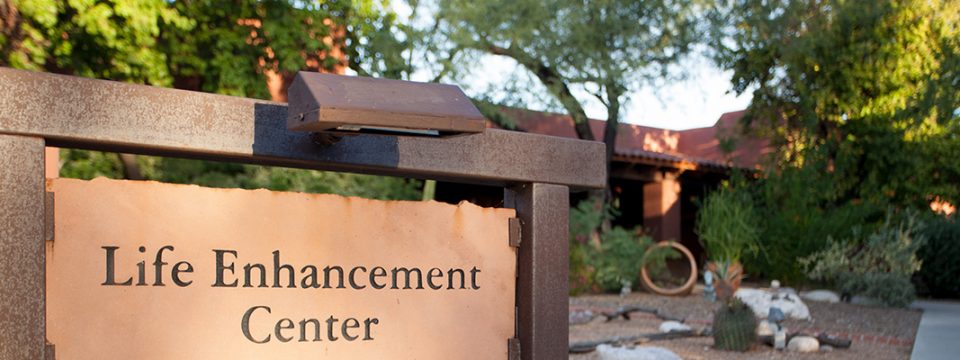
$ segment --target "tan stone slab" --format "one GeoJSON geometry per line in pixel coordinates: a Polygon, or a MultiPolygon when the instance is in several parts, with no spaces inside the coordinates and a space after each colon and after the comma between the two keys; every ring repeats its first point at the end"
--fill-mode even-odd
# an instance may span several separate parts
{"type": "Polygon", "coordinates": [[[47,188],[56,194],[56,240],[47,247],[47,334],[60,359],[258,359],[270,358],[391,359],[506,359],[507,339],[514,335],[516,250],[508,246],[508,219],[514,216],[514,210],[481,208],[466,202],[457,206],[432,202],[390,202],[335,196],[224,189],[132,181],[52,179],[47,188]],[[406,290],[404,272],[397,272],[397,289],[391,289],[393,268],[421,268],[423,289],[418,289],[415,275],[406,290]],[[223,284],[238,280],[238,287],[215,287],[217,270],[215,249],[237,251],[237,257],[223,252],[223,284]],[[274,251],[279,251],[280,264],[292,265],[297,286],[289,289],[289,271],[280,269],[280,289],[274,287],[274,251]],[[251,287],[244,288],[244,264],[263,263],[268,287],[259,287],[258,268],[251,267],[251,287]],[[344,288],[337,288],[338,271],[330,270],[332,288],[324,288],[323,267],[338,265],[345,270],[344,288]],[[302,287],[306,265],[318,266],[320,288],[302,287]],[[174,247],[162,252],[162,286],[155,286],[157,249],[167,245],[174,247]],[[301,338],[300,321],[317,318],[321,341],[315,341],[314,322],[303,322],[308,333],[301,338]],[[108,252],[115,262],[113,279],[107,279],[108,252]],[[243,333],[243,316],[249,312],[249,336],[243,333]],[[375,266],[382,266],[387,275],[370,277],[375,266]],[[361,265],[367,271],[356,270],[354,289],[348,272],[361,265]],[[141,260],[145,285],[138,286],[141,260]],[[177,269],[181,285],[174,282],[173,269],[177,269]],[[462,269],[465,275],[461,285],[459,273],[449,269],[462,269]],[[233,263],[235,273],[224,270],[233,263]]]}

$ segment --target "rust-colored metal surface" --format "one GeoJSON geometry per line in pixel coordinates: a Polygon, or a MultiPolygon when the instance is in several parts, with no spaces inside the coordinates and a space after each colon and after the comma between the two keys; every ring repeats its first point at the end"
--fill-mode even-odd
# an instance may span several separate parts
{"type": "Polygon", "coordinates": [[[372,126],[379,127],[434,130],[440,134],[451,133],[455,134],[483,132],[486,126],[484,117],[459,87],[451,85],[317,73],[300,71],[288,90],[289,109],[288,114],[288,129],[300,131],[319,131],[334,130],[340,127],[372,126]]]}
{"type": "Polygon", "coordinates": [[[44,142],[42,138],[0,135],[0,360],[43,359],[45,343],[44,282],[44,142]]]}
{"type": "Polygon", "coordinates": [[[521,359],[566,359],[569,344],[568,333],[568,253],[569,249],[568,232],[569,191],[566,186],[532,183],[511,188],[505,191],[505,204],[516,209],[522,224],[522,237],[519,254],[517,302],[521,359]]]}
{"type": "Polygon", "coordinates": [[[515,289],[517,249],[508,245],[508,221],[516,215],[513,209],[483,208],[466,202],[456,205],[434,202],[372,200],[342,196],[231,189],[216,189],[151,182],[98,179],[87,181],[63,178],[50,180],[48,189],[57,195],[58,238],[47,249],[48,336],[63,360],[263,359],[506,359],[515,329],[515,289]]]}
{"type": "Polygon", "coordinates": [[[600,188],[605,187],[606,171],[603,143],[492,129],[477,134],[438,139],[434,138],[358,135],[345,137],[333,145],[322,147],[313,142],[309,133],[290,132],[286,127],[287,106],[281,103],[59,75],[0,68],[0,133],[33,135],[46,138],[48,145],[231,161],[280,166],[410,177],[502,186],[526,182],[538,182],[565,185],[575,189],[600,188]]]}

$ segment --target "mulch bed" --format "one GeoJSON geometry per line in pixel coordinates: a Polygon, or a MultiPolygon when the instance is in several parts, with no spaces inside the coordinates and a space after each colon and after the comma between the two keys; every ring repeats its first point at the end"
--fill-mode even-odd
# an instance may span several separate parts
{"type": "MultiPolygon", "coordinates": [[[[909,359],[921,314],[919,310],[873,307],[843,303],[831,304],[806,301],[813,321],[789,320],[783,322],[789,332],[803,332],[813,335],[824,331],[833,336],[854,341],[850,349],[837,349],[829,353],[811,353],[805,354],[780,352],[764,345],[757,345],[749,352],[743,353],[712,350],[712,338],[706,337],[665,340],[649,343],[645,346],[658,346],[670,349],[685,359],[865,359],[873,360],[890,359],[909,359]]],[[[591,309],[595,314],[628,305],[656,308],[671,316],[685,319],[685,323],[695,328],[710,326],[713,312],[718,305],[707,301],[699,294],[682,297],[668,297],[642,293],[632,293],[623,298],[617,295],[587,295],[570,298],[570,311],[591,309]]],[[[634,313],[630,320],[617,320],[606,322],[600,318],[588,323],[570,326],[570,342],[591,341],[623,336],[657,333],[661,320],[651,314],[634,313]]],[[[593,353],[571,355],[570,359],[584,360],[597,358],[593,353]]]]}

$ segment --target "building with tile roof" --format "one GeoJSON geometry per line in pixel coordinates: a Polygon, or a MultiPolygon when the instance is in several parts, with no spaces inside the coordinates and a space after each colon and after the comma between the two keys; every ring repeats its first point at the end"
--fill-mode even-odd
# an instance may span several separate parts
{"type": "MultiPolygon", "coordinates": [[[[610,176],[611,189],[618,200],[621,215],[615,224],[626,227],[642,226],[655,240],[678,240],[697,254],[702,254],[702,247],[693,229],[696,216],[696,200],[727,177],[730,169],[759,169],[763,158],[773,151],[766,140],[741,136],[739,121],[746,111],[724,113],[713,126],[678,131],[630,124],[620,124],[610,176]],[[726,141],[729,145],[727,152],[723,146],[726,141]]],[[[500,110],[522,131],[560,137],[577,138],[572,119],[566,115],[508,108],[500,110]]],[[[445,201],[469,200],[489,206],[497,206],[502,194],[500,190],[443,183],[437,186],[437,199],[445,201]]],[[[591,119],[590,126],[596,138],[601,139],[605,122],[591,119]]],[[[572,204],[586,195],[573,194],[572,204]]]]}

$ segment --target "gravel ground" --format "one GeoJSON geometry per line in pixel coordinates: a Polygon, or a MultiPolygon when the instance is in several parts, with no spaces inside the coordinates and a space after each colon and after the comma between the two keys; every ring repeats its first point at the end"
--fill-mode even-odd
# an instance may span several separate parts
{"type": "MultiPolygon", "coordinates": [[[[789,332],[799,331],[814,334],[825,330],[828,334],[855,338],[850,349],[837,349],[829,353],[814,353],[806,354],[778,352],[767,346],[757,345],[747,353],[712,350],[712,338],[707,337],[667,340],[651,342],[648,346],[658,346],[670,349],[687,360],[704,359],[867,359],[871,360],[892,359],[909,359],[921,314],[919,310],[896,309],[855,305],[843,303],[830,304],[807,301],[813,321],[788,320],[784,323],[789,332]],[[899,339],[901,343],[892,345],[884,343],[885,339],[899,339]],[[862,334],[866,340],[858,339],[862,334]]],[[[616,295],[589,295],[570,298],[570,309],[614,309],[622,304],[656,308],[669,315],[687,319],[687,323],[695,328],[708,326],[716,304],[708,302],[696,293],[685,297],[666,297],[643,293],[632,293],[622,299],[616,295]]],[[[570,342],[599,340],[613,337],[656,333],[662,320],[646,313],[635,313],[631,320],[616,320],[606,323],[600,317],[589,323],[570,326],[570,342]]],[[[592,353],[571,355],[570,359],[585,360],[599,358],[592,353]]]]}

